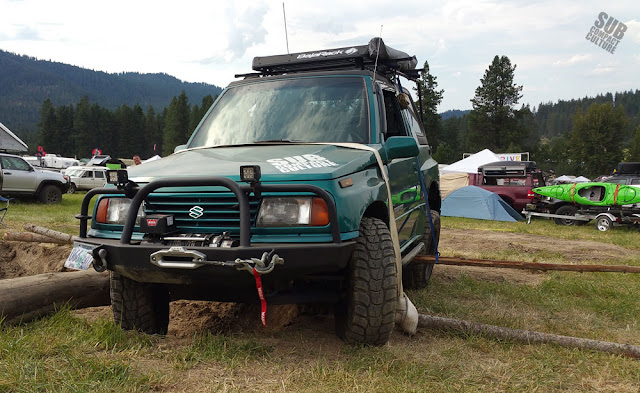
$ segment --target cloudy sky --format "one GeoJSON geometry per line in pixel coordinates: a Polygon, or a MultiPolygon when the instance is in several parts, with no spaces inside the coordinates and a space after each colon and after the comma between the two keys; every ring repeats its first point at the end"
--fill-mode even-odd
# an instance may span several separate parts
{"type": "MultiPolygon", "coordinates": [[[[522,102],[535,106],[540,103],[640,88],[640,3],[636,0],[597,1],[473,0],[455,0],[443,2],[427,0],[382,1],[336,0],[314,1],[285,1],[289,51],[295,52],[365,44],[382,30],[382,37],[388,45],[417,56],[420,65],[427,59],[440,87],[445,91],[440,111],[471,108],[470,100],[485,71],[495,55],[507,55],[516,66],[515,82],[524,86],[522,102]],[[626,27],[614,53],[610,53],[585,38],[602,11],[626,27]]],[[[250,72],[253,56],[287,53],[282,1],[245,0],[223,1],[210,0],[156,1],[137,0],[100,2],[89,0],[0,0],[0,50],[112,73],[127,71],[146,73],[164,72],[185,81],[210,83],[223,87],[234,79],[234,74],[250,72]]]]}

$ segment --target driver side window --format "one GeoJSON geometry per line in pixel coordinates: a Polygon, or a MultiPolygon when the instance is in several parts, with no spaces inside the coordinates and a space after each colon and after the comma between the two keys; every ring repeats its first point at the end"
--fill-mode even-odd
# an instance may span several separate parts
{"type": "Polygon", "coordinates": [[[394,136],[407,136],[408,134],[404,124],[400,106],[393,91],[384,90],[383,93],[386,118],[386,130],[385,139],[394,136]]]}

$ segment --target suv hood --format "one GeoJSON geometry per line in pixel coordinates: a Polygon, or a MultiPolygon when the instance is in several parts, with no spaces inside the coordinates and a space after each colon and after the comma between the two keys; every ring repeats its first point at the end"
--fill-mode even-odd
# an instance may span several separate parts
{"type": "Polygon", "coordinates": [[[375,155],[371,152],[330,145],[319,145],[288,143],[286,144],[260,144],[197,149],[180,151],[162,159],[135,166],[129,167],[129,178],[138,182],[146,182],[159,178],[178,176],[223,176],[238,182],[240,165],[260,165],[263,181],[322,180],[338,178],[361,170],[376,163],[375,155]]]}

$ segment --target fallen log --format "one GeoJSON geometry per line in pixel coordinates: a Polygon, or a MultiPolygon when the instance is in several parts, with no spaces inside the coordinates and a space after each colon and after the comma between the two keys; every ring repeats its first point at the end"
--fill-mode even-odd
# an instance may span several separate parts
{"type": "Polygon", "coordinates": [[[23,227],[27,231],[63,241],[70,244],[73,243],[74,236],[64,233],[50,229],[35,225],[36,224],[25,223],[23,227]]]}
{"type": "Polygon", "coordinates": [[[14,324],[28,321],[51,314],[61,307],[67,305],[72,308],[80,308],[109,305],[110,301],[109,294],[109,274],[98,273],[92,270],[83,271],[56,273],[48,273],[32,276],[0,280],[0,320],[4,317],[4,323],[14,324]]]}
{"type": "MultiPolygon", "coordinates": [[[[438,256],[438,264],[448,265],[484,267],[506,268],[532,270],[545,271],[551,270],[558,271],[593,272],[607,272],[630,273],[640,273],[640,266],[614,265],[573,264],[540,263],[536,262],[510,261],[489,260],[468,258],[438,256]]],[[[433,263],[435,260],[435,256],[422,255],[414,257],[414,261],[433,263]]]]}
{"type": "Polygon", "coordinates": [[[506,339],[513,340],[529,344],[536,343],[553,343],[563,347],[601,351],[618,355],[623,355],[635,358],[640,358],[640,346],[566,336],[524,330],[514,329],[455,319],[433,316],[419,313],[418,326],[423,328],[451,330],[467,334],[472,333],[500,339],[506,339]]]}
{"type": "Polygon", "coordinates": [[[67,241],[29,232],[5,232],[3,236],[3,240],[10,241],[32,242],[43,243],[66,244],[70,243],[67,241]]]}

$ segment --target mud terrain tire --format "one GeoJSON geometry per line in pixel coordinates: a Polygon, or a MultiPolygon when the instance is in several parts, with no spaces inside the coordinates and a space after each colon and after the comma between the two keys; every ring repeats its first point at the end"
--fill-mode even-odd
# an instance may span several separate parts
{"type": "Polygon", "coordinates": [[[56,204],[61,202],[62,198],[62,194],[61,190],[57,187],[53,185],[45,185],[41,190],[38,196],[40,202],[44,204],[56,204]]]}
{"type": "MultiPolygon", "coordinates": [[[[413,261],[403,268],[403,275],[402,277],[404,289],[421,289],[427,287],[431,277],[434,266],[434,263],[428,263],[413,261]]],[[[429,255],[434,256],[436,253],[436,247],[431,232],[431,228],[427,219],[425,222],[425,230],[422,238],[425,248],[419,255],[429,255]]],[[[439,243],[441,223],[440,213],[435,210],[431,210],[431,219],[433,223],[436,241],[439,243]]]]}
{"type": "Polygon", "coordinates": [[[142,283],[133,280],[114,272],[110,272],[110,294],[114,320],[118,324],[125,330],[137,330],[149,334],[166,334],[168,329],[169,315],[169,294],[166,286],[160,284],[142,283]]]}
{"type": "Polygon", "coordinates": [[[356,242],[356,247],[351,257],[348,274],[346,296],[336,307],[335,313],[336,329],[338,336],[350,344],[383,345],[387,343],[394,328],[398,286],[396,265],[394,249],[390,233],[384,222],[375,218],[364,217],[360,225],[360,234],[356,242]]]}

